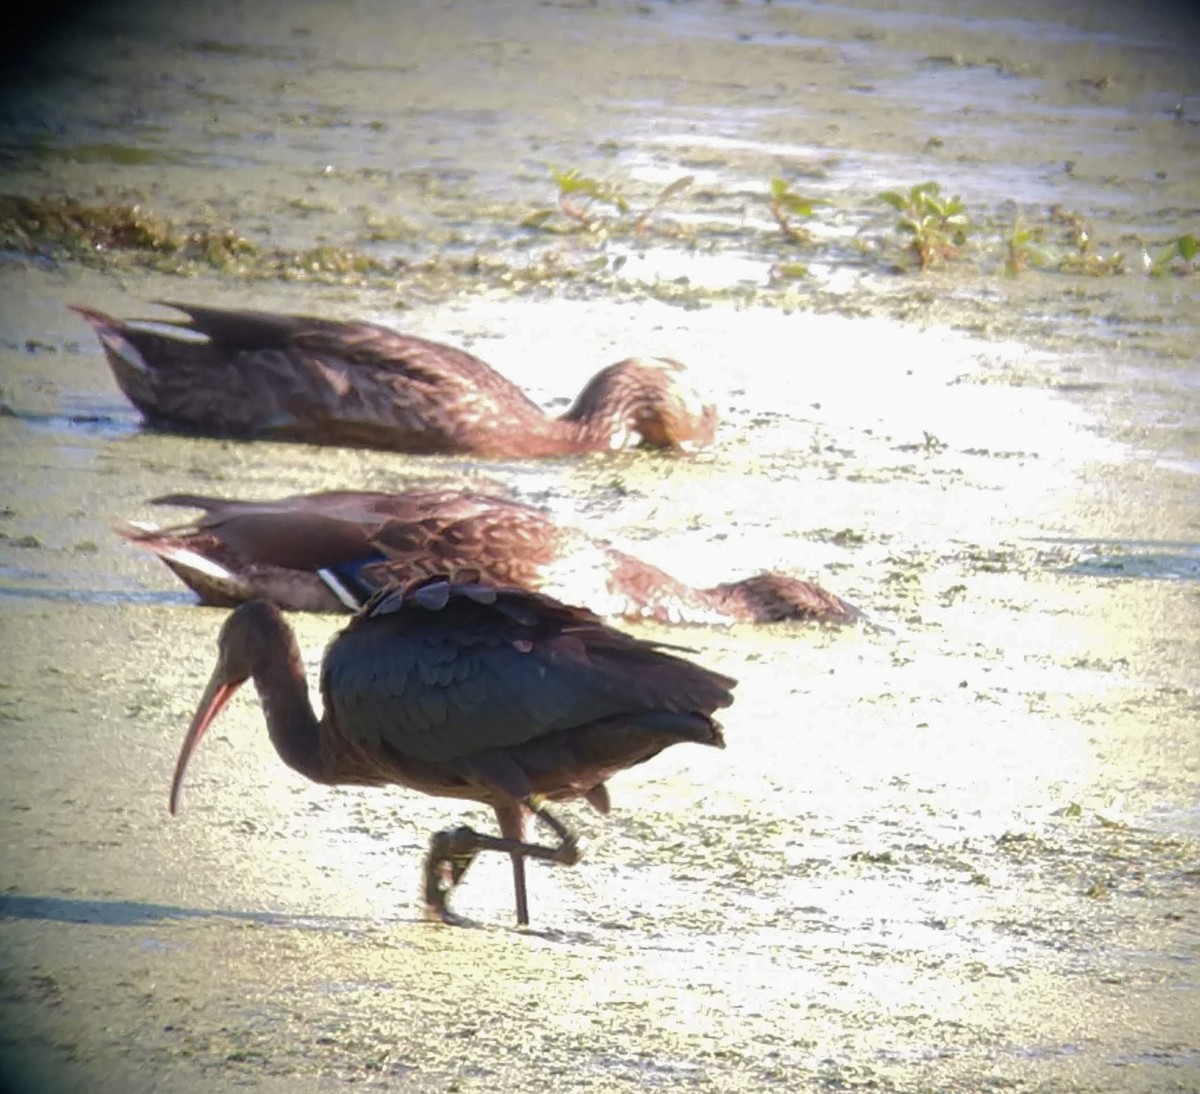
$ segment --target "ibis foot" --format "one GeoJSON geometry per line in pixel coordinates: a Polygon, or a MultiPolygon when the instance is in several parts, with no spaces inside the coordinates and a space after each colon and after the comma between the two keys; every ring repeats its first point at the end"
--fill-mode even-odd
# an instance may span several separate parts
{"type": "Polygon", "coordinates": [[[583,854],[577,837],[546,809],[540,800],[531,799],[529,805],[539,819],[554,831],[559,839],[558,846],[550,847],[510,838],[485,835],[465,826],[440,831],[433,834],[424,866],[424,897],[426,917],[450,925],[463,925],[465,921],[448,909],[448,900],[480,850],[493,850],[507,853],[514,857],[517,899],[518,923],[523,926],[528,924],[527,902],[524,887],[523,863],[517,867],[518,860],[532,858],[569,866],[578,864],[583,854]]]}
{"type": "Polygon", "coordinates": [[[463,926],[468,922],[450,910],[447,904],[450,895],[459,883],[481,848],[478,833],[465,826],[433,833],[424,866],[424,893],[426,918],[453,926],[463,926]]]}

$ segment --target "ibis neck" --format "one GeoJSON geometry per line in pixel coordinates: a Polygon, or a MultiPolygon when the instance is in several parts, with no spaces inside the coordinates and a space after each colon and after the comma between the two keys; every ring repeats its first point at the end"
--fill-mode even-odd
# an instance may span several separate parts
{"type": "Polygon", "coordinates": [[[278,641],[270,644],[271,654],[263,658],[256,667],[253,678],[264,713],[270,738],[281,759],[290,767],[314,781],[322,781],[319,742],[319,723],[309,697],[304,667],[297,642],[290,628],[280,619],[278,641]]]}

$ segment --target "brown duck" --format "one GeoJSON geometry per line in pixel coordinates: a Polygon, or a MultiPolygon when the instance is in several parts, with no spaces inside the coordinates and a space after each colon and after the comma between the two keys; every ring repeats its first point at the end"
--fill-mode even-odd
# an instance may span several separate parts
{"type": "Polygon", "coordinates": [[[189,319],[123,322],[89,307],[73,306],[97,333],[117,383],[150,424],[158,428],[217,436],[276,439],[422,453],[460,453],[491,457],[537,457],[601,451],[637,444],[689,451],[712,442],[717,416],[690,385],[683,365],[665,358],[628,358],[597,373],[562,417],[550,417],[517,387],[470,353],[373,324],[168,303],[189,319]]]}
{"type": "Polygon", "coordinates": [[[394,493],[337,491],[250,502],[177,493],[154,499],[155,504],[195,507],[204,511],[198,519],[166,528],[132,523],[116,529],[128,540],[158,556],[206,605],[229,606],[260,597],[288,610],[322,611],[355,610],[384,585],[464,568],[477,571],[486,582],[541,591],[571,603],[585,604],[602,615],[674,623],[771,622],[789,620],[850,624],[862,616],[858,609],[815,584],[775,572],[697,589],[581,530],[561,525],[548,512],[510,499],[454,489],[394,493]]]}
{"type": "Polygon", "coordinates": [[[185,770],[201,739],[239,686],[252,679],[259,693],[272,743],[285,763],[317,784],[382,786],[395,783],[431,795],[480,801],[494,808],[501,834],[498,838],[463,826],[434,834],[424,866],[424,904],[429,916],[454,924],[447,900],[480,849],[507,852],[512,858],[518,923],[528,923],[524,864],[527,857],[573,866],[581,857],[577,841],[546,803],[582,798],[604,814],[610,809],[606,781],[615,773],[646,761],[671,745],[688,742],[724,747],[721,728],[711,715],[732,702],[735,681],[607,626],[591,613],[527,590],[497,588],[462,574],[390,588],[374,598],[328,646],[320,672],[324,717],[313,712],[296,638],[274,605],[253,600],[233,610],[220,632],[217,663],[182,744],[171,789],[170,811],[177,812],[185,770]],[[529,823],[535,816],[558,837],[553,846],[529,842],[529,823]]]}

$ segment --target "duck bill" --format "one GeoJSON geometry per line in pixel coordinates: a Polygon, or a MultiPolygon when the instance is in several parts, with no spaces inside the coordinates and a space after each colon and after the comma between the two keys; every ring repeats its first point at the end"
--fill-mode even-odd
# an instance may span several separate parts
{"type": "Polygon", "coordinates": [[[242,681],[228,682],[215,673],[206,688],[190,725],[177,760],[170,793],[169,810],[173,816],[177,813],[181,788],[186,768],[201,739],[238,689],[242,681]]]}

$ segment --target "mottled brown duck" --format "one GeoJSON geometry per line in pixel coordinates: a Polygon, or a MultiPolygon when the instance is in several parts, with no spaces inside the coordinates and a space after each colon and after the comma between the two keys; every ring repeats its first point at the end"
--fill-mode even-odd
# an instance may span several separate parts
{"type": "Polygon", "coordinates": [[[861,618],[860,610],[815,584],[782,574],[766,573],[705,588],[693,587],[609,544],[558,522],[544,510],[506,498],[466,491],[442,489],[394,493],[342,491],[301,495],[266,501],[244,501],[178,493],[154,499],[157,504],[194,507],[204,511],[197,519],[165,528],[147,524],[127,524],[116,529],[134,544],[155,554],[208,605],[229,606],[260,597],[288,610],[322,611],[355,610],[383,585],[463,568],[475,570],[492,583],[538,590],[568,602],[583,604],[605,616],[673,623],[775,622],[788,620],[848,624],[861,618]]]}
{"type": "Polygon", "coordinates": [[[320,680],[325,712],[319,721],[310,703],[301,656],[294,635],[277,608],[263,601],[249,601],[231,612],[219,635],[217,664],[182,744],[171,789],[170,811],[177,811],[185,770],[200,740],[240,685],[252,678],[259,695],[271,740],[284,763],[318,784],[379,786],[395,783],[430,795],[473,800],[493,807],[501,834],[497,838],[463,826],[433,835],[423,871],[426,914],[446,922],[457,922],[447,900],[479,850],[497,850],[511,855],[518,923],[529,923],[524,864],[527,857],[573,866],[581,857],[576,839],[545,803],[582,798],[602,813],[610,811],[606,781],[617,772],[647,761],[672,744],[692,742],[723,748],[721,728],[711,715],[731,703],[735,681],[611,628],[589,612],[535,593],[483,584],[472,574],[452,580],[442,576],[381,592],[332,640],[324,656],[320,680]],[[536,817],[558,838],[553,846],[529,842],[529,822],[536,817]]]}
{"type": "Polygon", "coordinates": [[[489,457],[538,457],[602,451],[636,445],[689,451],[712,442],[717,414],[694,390],[681,363],[663,358],[630,358],[597,372],[565,414],[554,419],[486,363],[465,351],[367,322],[350,322],[162,302],[186,314],[188,319],[121,321],[89,307],[73,306],[97,333],[117,384],[153,428],[239,438],[263,438],[434,454],[461,453],[489,457]]]}

